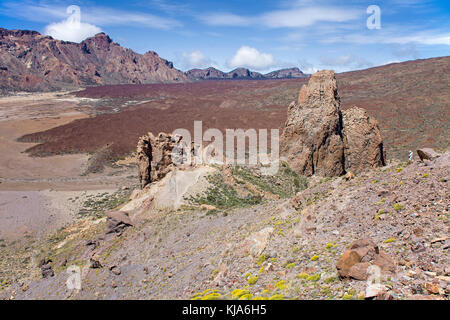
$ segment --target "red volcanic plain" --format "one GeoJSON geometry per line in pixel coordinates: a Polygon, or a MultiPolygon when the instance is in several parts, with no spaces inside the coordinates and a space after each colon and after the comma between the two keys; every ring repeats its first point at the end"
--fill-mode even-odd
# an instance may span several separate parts
{"type": "MultiPolygon", "coordinates": [[[[135,149],[138,137],[148,132],[170,132],[178,128],[193,129],[193,121],[203,120],[203,129],[212,128],[224,129],[249,128],[282,128],[285,121],[289,103],[297,99],[298,91],[307,79],[279,80],[208,81],[191,83],[134,85],[116,85],[92,87],[76,93],[76,96],[101,99],[138,101],[141,103],[120,109],[118,113],[107,113],[83,119],[45,131],[22,136],[21,141],[40,143],[27,151],[32,155],[39,156],[68,153],[94,152],[108,144],[116,156],[128,154],[135,149]]],[[[359,71],[337,74],[338,87],[343,109],[356,105],[365,109],[378,120],[389,157],[406,158],[408,150],[424,146],[434,147],[438,149],[448,147],[449,139],[450,97],[450,56],[388,65],[359,71]]]]}

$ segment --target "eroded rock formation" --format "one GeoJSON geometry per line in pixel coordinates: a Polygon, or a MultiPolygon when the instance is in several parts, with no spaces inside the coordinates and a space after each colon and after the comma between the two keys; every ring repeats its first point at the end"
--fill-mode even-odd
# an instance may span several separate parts
{"type": "Polygon", "coordinates": [[[383,142],[377,120],[369,116],[364,109],[355,106],[347,110],[342,111],[343,119],[343,135],[345,151],[345,170],[357,173],[369,168],[379,167],[385,165],[385,157],[383,149],[383,142]]]}
{"type": "Polygon", "coordinates": [[[336,176],[344,173],[344,143],[341,135],[342,127],[341,115],[339,109],[340,103],[334,71],[319,71],[312,76],[308,84],[303,86],[300,91],[297,103],[293,103],[289,106],[288,117],[281,139],[281,153],[286,155],[291,166],[298,173],[309,176],[315,174],[326,176],[336,176]]]}
{"type": "Polygon", "coordinates": [[[322,176],[338,176],[343,174],[347,171],[358,172],[371,168],[384,165],[383,143],[377,121],[368,115],[364,109],[354,107],[344,112],[340,112],[340,101],[334,72],[324,70],[314,74],[306,85],[301,88],[297,103],[293,102],[289,107],[287,120],[281,139],[281,152],[287,159],[291,166],[297,173],[308,176],[316,174],[322,176]]]}
{"type": "Polygon", "coordinates": [[[151,132],[146,135],[141,137],[138,141],[136,159],[137,157],[138,172],[140,183],[142,188],[153,181],[159,180],[164,177],[167,173],[173,169],[172,151],[181,139],[181,137],[164,133],[160,133],[155,137],[151,132]]]}
{"type": "Polygon", "coordinates": [[[197,150],[192,143],[188,143],[184,141],[182,136],[163,133],[159,133],[156,137],[152,133],[148,133],[140,138],[138,142],[136,156],[140,183],[142,188],[154,181],[160,180],[176,166],[181,169],[193,166],[197,163],[196,160],[197,150]]]}

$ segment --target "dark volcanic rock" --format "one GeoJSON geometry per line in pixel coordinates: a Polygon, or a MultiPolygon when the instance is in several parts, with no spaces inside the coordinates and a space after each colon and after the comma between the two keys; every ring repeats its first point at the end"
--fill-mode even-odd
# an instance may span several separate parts
{"type": "Polygon", "coordinates": [[[433,150],[434,149],[428,148],[420,148],[422,149],[418,149],[417,152],[421,161],[426,160],[432,160],[439,157],[441,155],[433,150]]]}
{"type": "Polygon", "coordinates": [[[227,73],[227,78],[232,79],[261,79],[265,77],[261,74],[257,72],[250,71],[249,69],[243,68],[237,68],[227,73]]]}

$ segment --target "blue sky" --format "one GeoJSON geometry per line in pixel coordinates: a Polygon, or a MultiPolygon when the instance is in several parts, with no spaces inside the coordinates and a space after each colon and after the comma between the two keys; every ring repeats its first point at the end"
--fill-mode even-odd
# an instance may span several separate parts
{"type": "Polygon", "coordinates": [[[212,66],[228,71],[236,67],[247,67],[253,70],[264,72],[286,67],[297,66],[309,73],[319,69],[333,69],[338,72],[360,69],[400,61],[450,55],[450,0],[433,1],[405,0],[375,1],[296,0],[292,1],[242,0],[181,1],[177,0],[79,1],[42,1],[22,0],[16,1],[0,0],[0,27],[11,29],[31,29],[65,40],[77,42],[100,31],[107,33],[115,41],[139,53],[154,50],[163,58],[173,61],[176,67],[183,70],[212,66]],[[79,6],[81,22],[74,27],[74,11],[66,12],[69,5],[79,6]],[[375,12],[367,9],[372,5],[378,6],[381,18],[373,20],[375,12]],[[379,28],[373,28],[379,20],[379,28]]]}

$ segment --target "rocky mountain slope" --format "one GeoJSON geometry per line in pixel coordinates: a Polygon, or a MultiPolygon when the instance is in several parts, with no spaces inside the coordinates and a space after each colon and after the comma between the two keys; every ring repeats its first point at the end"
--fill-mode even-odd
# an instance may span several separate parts
{"type": "MultiPolygon", "coordinates": [[[[342,176],[328,176],[327,171],[319,170],[309,177],[299,175],[285,161],[280,161],[279,171],[271,176],[262,175],[262,168],[227,165],[207,165],[174,167],[173,159],[168,156],[173,148],[172,138],[165,134],[143,136],[139,141],[136,158],[141,185],[127,199],[120,188],[122,203],[114,202],[113,212],[106,198],[89,199],[89,209],[72,223],[42,241],[3,244],[0,253],[0,298],[11,299],[233,299],[450,299],[450,287],[448,179],[450,163],[450,152],[438,153],[427,148],[419,149],[412,160],[405,162],[393,160],[373,166],[364,160],[377,159],[369,156],[381,138],[373,132],[362,141],[349,139],[341,143],[341,151],[357,169],[342,176]],[[81,283],[79,288],[68,286],[77,274],[81,283]],[[354,162],[358,155],[363,155],[358,164],[354,162]]],[[[320,72],[300,91],[299,104],[311,101],[318,114],[337,113],[335,83],[331,72],[320,72]],[[313,93],[323,90],[329,92],[318,97],[313,93]]],[[[346,115],[346,137],[350,138],[375,126],[360,108],[355,108],[346,115]]],[[[316,151],[324,142],[316,136],[329,136],[329,125],[323,125],[317,130],[305,130],[304,137],[316,151]]],[[[293,126],[304,123],[306,129],[316,122],[316,118],[292,117],[293,126]]],[[[340,160],[341,165],[348,166],[347,162],[340,160]]]]}
{"type": "Polygon", "coordinates": [[[6,299],[324,299],[448,299],[450,294],[449,245],[448,177],[450,156],[448,152],[438,157],[422,161],[416,156],[412,162],[391,162],[385,167],[367,171],[352,177],[312,178],[297,180],[287,166],[269,180],[258,178],[258,172],[239,167],[214,171],[203,190],[207,194],[192,197],[186,204],[175,209],[155,208],[152,204],[170,189],[170,185],[182,178],[191,181],[190,170],[176,172],[178,178],[171,174],[132,196],[132,200],[119,207],[121,211],[82,216],[72,224],[43,241],[30,243],[25,250],[19,248],[19,242],[2,247],[0,297],[6,299]],[[81,290],[71,289],[66,285],[70,270],[80,270],[81,290]],[[376,279],[375,286],[369,284],[368,279],[376,279]]]}
{"type": "Polygon", "coordinates": [[[159,57],[155,52],[148,52],[142,55],[122,47],[102,32],[79,43],[60,41],[34,31],[20,30],[8,30],[0,28],[0,91],[35,91],[74,88],[91,85],[135,83],[163,83],[188,81],[187,77],[180,71],[174,68],[172,63],[159,57]]]}
{"type": "Polygon", "coordinates": [[[303,73],[297,68],[290,68],[278,70],[265,74],[260,73],[251,71],[246,68],[238,68],[233,70],[229,72],[224,72],[212,67],[204,69],[191,69],[185,73],[188,78],[195,81],[204,80],[251,80],[274,79],[306,78],[310,76],[303,73]]]}
{"type": "Polygon", "coordinates": [[[264,75],[265,78],[270,79],[281,79],[300,78],[306,78],[310,76],[308,74],[304,74],[299,68],[289,68],[273,71],[264,75]]]}
{"type": "Polygon", "coordinates": [[[150,51],[142,55],[121,46],[104,33],[100,33],[79,43],[56,40],[35,31],[23,30],[9,30],[0,28],[0,92],[21,91],[44,91],[76,88],[95,85],[164,83],[181,82],[187,82],[192,80],[251,79],[275,79],[308,77],[297,68],[286,69],[275,71],[265,75],[241,67],[226,73],[214,68],[200,69],[194,69],[184,73],[174,68],[172,62],[160,58],[156,52],[150,51]]]}

